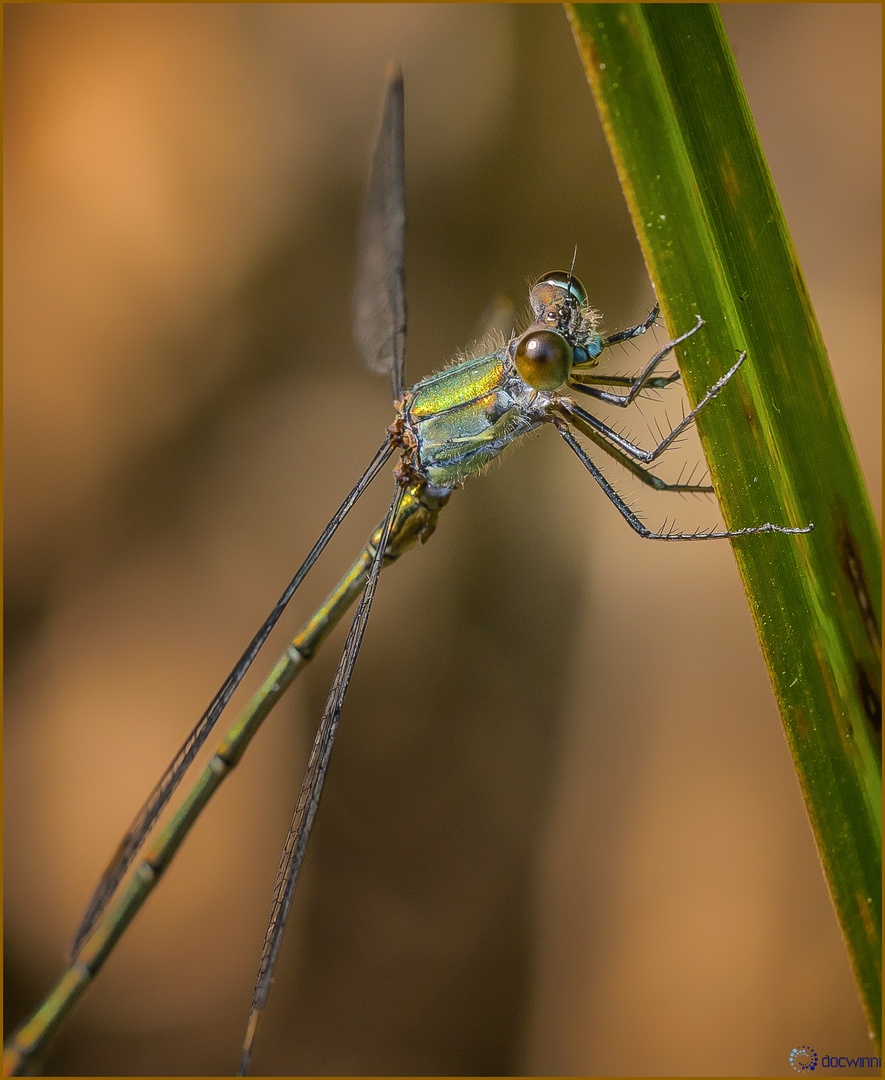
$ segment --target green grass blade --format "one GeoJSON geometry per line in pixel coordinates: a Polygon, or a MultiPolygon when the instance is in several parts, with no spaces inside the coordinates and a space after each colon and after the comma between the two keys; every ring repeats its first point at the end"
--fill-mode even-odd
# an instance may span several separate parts
{"type": "Polygon", "coordinates": [[[808,294],[716,8],[701,4],[589,4],[569,7],[571,21],[653,282],[671,335],[687,330],[701,314],[707,325],[680,350],[680,368],[693,403],[746,349],[748,362],[697,424],[725,519],[731,529],[766,522],[816,526],[808,537],[760,536],[741,539],[732,544],[767,663],[835,907],[844,934],[871,1029],[881,1046],[881,573],[879,536],[808,294]]]}

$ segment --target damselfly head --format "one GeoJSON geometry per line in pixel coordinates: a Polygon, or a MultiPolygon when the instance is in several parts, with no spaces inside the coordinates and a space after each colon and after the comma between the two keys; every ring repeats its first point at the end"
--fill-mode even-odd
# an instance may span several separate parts
{"type": "Polygon", "coordinates": [[[545,274],[537,280],[530,293],[530,303],[536,320],[517,341],[512,354],[518,372],[525,382],[539,390],[553,390],[566,382],[574,365],[590,363],[601,352],[601,340],[596,330],[600,316],[589,306],[587,293],[580,281],[570,272],[556,270],[545,274]]]}

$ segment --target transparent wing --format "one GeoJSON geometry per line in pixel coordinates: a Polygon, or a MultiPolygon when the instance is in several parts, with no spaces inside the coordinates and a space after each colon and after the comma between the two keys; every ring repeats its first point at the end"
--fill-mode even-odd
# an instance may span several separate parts
{"type": "Polygon", "coordinates": [[[354,296],[354,336],[365,361],[374,371],[390,374],[394,398],[399,398],[404,388],[406,313],[403,264],[405,224],[404,189],[404,89],[402,73],[397,67],[390,75],[383,111],[381,127],[372,159],[368,188],[359,231],[359,267],[354,296]]]}

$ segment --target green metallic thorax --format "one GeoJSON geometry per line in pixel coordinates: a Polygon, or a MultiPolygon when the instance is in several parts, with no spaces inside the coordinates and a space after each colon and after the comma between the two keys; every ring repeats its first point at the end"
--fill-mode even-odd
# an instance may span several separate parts
{"type": "Polygon", "coordinates": [[[401,409],[401,424],[409,433],[414,444],[413,463],[414,470],[435,487],[450,488],[458,485],[500,453],[511,441],[544,422],[547,396],[527,386],[514,370],[506,351],[506,347],[492,354],[468,360],[437,374],[418,384],[405,395],[401,409]]]}

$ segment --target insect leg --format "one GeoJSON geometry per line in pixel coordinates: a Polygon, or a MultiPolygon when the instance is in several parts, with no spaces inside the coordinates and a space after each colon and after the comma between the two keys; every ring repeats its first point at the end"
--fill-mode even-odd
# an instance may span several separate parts
{"type": "MultiPolygon", "coordinates": [[[[576,380],[569,384],[584,393],[610,404],[620,407],[625,407],[632,403],[638,394],[648,385],[650,376],[657,367],[673,350],[677,346],[698,331],[705,324],[699,315],[697,324],[687,332],[667,343],[650,359],[643,370],[632,382],[630,390],[624,395],[612,394],[592,386],[584,385],[576,380]]],[[[580,377],[581,373],[577,371],[574,375],[580,377]]],[[[671,377],[667,381],[676,381],[671,377]]]]}
{"type": "MultiPolygon", "coordinates": [[[[579,377],[588,383],[598,386],[614,386],[632,388],[636,382],[636,377],[631,377],[593,374],[573,371],[568,385],[572,388],[587,392],[589,388],[584,382],[572,381],[579,377]]],[[[681,374],[678,370],[669,375],[650,378],[644,383],[643,390],[656,389],[664,389],[681,378],[681,374]]]]}
{"type": "Polygon", "coordinates": [[[658,303],[656,302],[647,318],[642,323],[611,335],[604,339],[603,346],[604,347],[640,336],[645,333],[656,323],[660,313],[660,308],[658,303]]]}
{"type": "Polygon", "coordinates": [[[569,422],[580,431],[582,435],[590,439],[606,453],[617,461],[644,484],[657,490],[681,493],[709,494],[715,492],[711,484],[670,483],[653,474],[650,470],[639,464],[616,446],[609,442],[606,435],[585,424],[580,416],[568,416],[569,422]]]}
{"type": "Polygon", "coordinates": [[[703,531],[688,533],[670,531],[666,532],[654,532],[642,523],[589,457],[563,422],[555,422],[560,434],[634,531],[644,538],[658,540],[700,540],[730,538],[771,532],[786,534],[806,533],[812,531],[813,525],[802,527],[784,527],[769,523],[737,530],[703,531]]]}
{"type": "Polygon", "coordinates": [[[736,373],[746,358],[744,351],[733,366],[710,388],[699,402],[669,433],[653,450],[644,450],[565,397],[559,400],[558,408],[565,416],[568,421],[582,428],[586,425],[598,432],[624,452],[638,461],[649,464],[664,452],[674,441],[695,419],[699,413],[711,400],[717,396],[736,373]]]}

